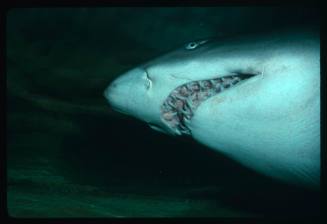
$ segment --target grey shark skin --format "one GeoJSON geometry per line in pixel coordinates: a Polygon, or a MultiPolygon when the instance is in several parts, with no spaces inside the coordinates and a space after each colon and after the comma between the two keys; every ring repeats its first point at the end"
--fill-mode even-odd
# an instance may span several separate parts
{"type": "MultiPolygon", "coordinates": [[[[104,94],[111,106],[118,111],[131,115],[146,122],[154,129],[173,135],[189,135],[197,141],[210,148],[219,152],[260,173],[286,182],[313,189],[319,189],[320,181],[320,46],[319,33],[311,30],[297,31],[280,32],[225,39],[212,41],[202,40],[192,42],[176,50],[126,72],[109,85],[104,94]],[[228,80],[238,80],[237,84],[222,88],[225,84],[217,87],[210,96],[202,100],[198,100],[184,117],[178,119],[176,105],[168,106],[168,96],[172,96],[182,88],[190,89],[194,83],[203,84],[203,80],[209,80],[211,84],[222,82],[222,77],[235,77],[228,80]]],[[[188,98],[183,101],[182,106],[190,106],[185,102],[190,102],[188,98]]],[[[193,88],[188,94],[195,94],[193,88]]]]}

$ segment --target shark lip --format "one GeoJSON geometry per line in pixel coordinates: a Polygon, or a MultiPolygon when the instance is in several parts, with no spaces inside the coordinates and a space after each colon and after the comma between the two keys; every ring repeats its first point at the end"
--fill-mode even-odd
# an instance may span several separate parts
{"type": "Polygon", "coordinates": [[[162,104],[161,109],[161,119],[175,134],[182,135],[182,134],[191,135],[191,130],[187,127],[195,111],[200,104],[207,99],[241,83],[244,81],[256,75],[254,74],[234,74],[232,75],[224,76],[222,77],[204,80],[192,81],[179,86],[172,91],[162,104]]]}

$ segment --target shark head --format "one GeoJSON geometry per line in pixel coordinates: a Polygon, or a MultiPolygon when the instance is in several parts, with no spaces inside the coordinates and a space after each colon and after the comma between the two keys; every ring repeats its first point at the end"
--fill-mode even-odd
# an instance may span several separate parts
{"type": "MultiPolygon", "coordinates": [[[[131,115],[148,123],[151,128],[171,135],[192,134],[187,126],[200,103],[212,96],[228,89],[236,84],[260,73],[261,71],[248,66],[240,69],[241,65],[234,69],[234,62],[230,61],[226,61],[226,50],[222,43],[211,39],[200,39],[185,44],[174,51],[157,58],[128,71],[112,82],[104,91],[104,95],[113,109],[125,114],[131,115]],[[216,51],[221,51],[218,55],[216,51]]],[[[247,60],[241,59],[240,63],[249,63],[247,60]]]]}

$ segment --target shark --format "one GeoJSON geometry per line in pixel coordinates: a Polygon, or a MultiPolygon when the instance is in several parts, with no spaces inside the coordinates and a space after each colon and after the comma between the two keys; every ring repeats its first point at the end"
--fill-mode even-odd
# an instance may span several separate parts
{"type": "Polygon", "coordinates": [[[111,107],[117,111],[132,116],[145,122],[153,129],[173,136],[189,136],[206,147],[216,151],[257,172],[285,183],[316,190],[320,188],[320,41],[319,32],[315,29],[295,30],[289,29],[280,31],[201,39],[188,42],[174,50],[130,69],[110,83],[104,91],[104,95],[111,107]]]}

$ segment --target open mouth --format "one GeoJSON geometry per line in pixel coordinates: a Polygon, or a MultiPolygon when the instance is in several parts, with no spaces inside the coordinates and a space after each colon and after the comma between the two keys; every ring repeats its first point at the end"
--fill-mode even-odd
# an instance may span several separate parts
{"type": "Polygon", "coordinates": [[[180,135],[182,134],[191,135],[191,131],[188,127],[188,124],[193,116],[195,111],[200,104],[207,99],[213,96],[234,86],[242,81],[250,78],[256,75],[252,74],[243,74],[239,75],[233,75],[207,80],[194,81],[186,83],[174,89],[166,99],[161,107],[161,118],[164,123],[173,130],[176,134],[180,135]]]}

